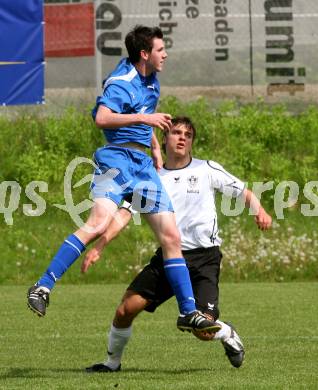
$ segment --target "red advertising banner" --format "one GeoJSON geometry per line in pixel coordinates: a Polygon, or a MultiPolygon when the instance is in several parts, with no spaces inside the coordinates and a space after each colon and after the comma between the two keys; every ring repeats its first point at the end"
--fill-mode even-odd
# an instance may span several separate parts
{"type": "Polygon", "coordinates": [[[84,4],[45,5],[44,9],[45,31],[45,57],[63,57],[86,56],[94,56],[94,3],[82,3],[84,4]]]}

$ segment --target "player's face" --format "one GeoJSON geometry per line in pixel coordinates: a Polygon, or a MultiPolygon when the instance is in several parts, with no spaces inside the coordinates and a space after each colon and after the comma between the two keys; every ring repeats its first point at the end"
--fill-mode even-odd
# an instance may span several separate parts
{"type": "Polygon", "coordinates": [[[163,40],[158,38],[154,38],[153,41],[153,47],[151,53],[148,54],[147,65],[148,65],[148,69],[152,72],[159,72],[162,70],[164,62],[167,57],[163,40]]]}
{"type": "Polygon", "coordinates": [[[191,153],[193,138],[193,132],[183,125],[178,125],[173,127],[172,127],[170,131],[166,134],[166,151],[167,155],[172,155],[180,157],[189,157],[191,153]]]}

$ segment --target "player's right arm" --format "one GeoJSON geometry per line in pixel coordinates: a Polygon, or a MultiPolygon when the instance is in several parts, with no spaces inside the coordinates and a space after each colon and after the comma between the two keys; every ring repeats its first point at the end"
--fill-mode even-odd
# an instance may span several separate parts
{"type": "Polygon", "coordinates": [[[83,273],[87,272],[88,268],[99,260],[102,252],[106,245],[117,236],[120,232],[122,230],[127,226],[131,218],[131,212],[129,208],[123,207],[118,209],[115,215],[107,229],[100,237],[95,244],[93,248],[88,251],[82,263],[81,268],[81,272],[83,273]]]}
{"type": "Polygon", "coordinates": [[[164,113],[143,114],[139,113],[133,114],[123,114],[112,111],[111,109],[103,105],[99,105],[95,119],[96,126],[102,129],[114,129],[122,127],[140,124],[145,124],[150,126],[159,128],[162,130],[169,130],[171,126],[171,115],[164,113]]]}
{"type": "Polygon", "coordinates": [[[155,133],[154,131],[152,135],[151,148],[151,154],[153,161],[154,166],[158,172],[163,166],[163,159],[162,157],[160,145],[155,133]]]}

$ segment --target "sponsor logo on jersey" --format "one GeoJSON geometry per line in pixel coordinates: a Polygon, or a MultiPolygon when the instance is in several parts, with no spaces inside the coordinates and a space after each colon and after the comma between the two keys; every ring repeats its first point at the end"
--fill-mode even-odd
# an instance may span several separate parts
{"type": "Polygon", "coordinates": [[[180,176],[176,177],[174,177],[174,182],[176,183],[180,183],[180,176]]]}

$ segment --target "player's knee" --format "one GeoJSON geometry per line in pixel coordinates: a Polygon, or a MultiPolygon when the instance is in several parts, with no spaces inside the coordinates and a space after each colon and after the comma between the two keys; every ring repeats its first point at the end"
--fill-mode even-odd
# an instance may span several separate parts
{"type": "MultiPolygon", "coordinates": [[[[91,212],[85,225],[85,227],[91,235],[96,237],[105,232],[107,229],[111,220],[112,220],[113,214],[112,210],[107,209],[109,206],[109,199],[100,200],[100,202],[95,204],[91,212]],[[104,205],[103,201],[107,202],[104,205]]],[[[115,205],[111,205],[111,207],[115,207],[115,205]]]]}
{"type": "Polygon", "coordinates": [[[86,223],[81,229],[89,233],[90,237],[91,240],[99,236],[105,232],[106,224],[105,226],[105,221],[101,219],[97,219],[96,218],[92,219],[89,219],[86,223]]]}
{"type": "Polygon", "coordinates": [[[121,324],[125,324],[129,323],[130,324],[134,318],[138,313],[139,312],[135,310],[134,307],[125,302],[124,302],[117,308],[115,316],[115,321],[121,324]]]}
{"type": "Polygon", "coordinates": [[[122,306],[121,306],[117,308],[113,322],[114,326],[120,328],[126,328],[130,326],[132,321],[127,314],[125,310],[122,306]]]}
{"type": "Polygon", "coordinates": [[[101,217],[95,217],[92,222],[92,226],[94,229],[94,233],[95,231],[96,235],[100,235],[100,234],[104,233],[108,225],[108,220],[101,217]]]}
{"type": "Polygon", "coordinates": [[[121,305],[116,309],[115,318],[118,322],[119,321],[125,320],[127,316],[127,313],[124,305],[121,305]]]}
{"type": "Polygon", "coordinates": [[[177,229],[172,230],[168,231],[164,234],[161,240],[161,246],[164,248],[180,248],[181,244],[181,240],[180,235],[177,229]]]}

